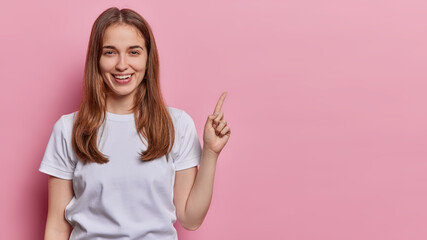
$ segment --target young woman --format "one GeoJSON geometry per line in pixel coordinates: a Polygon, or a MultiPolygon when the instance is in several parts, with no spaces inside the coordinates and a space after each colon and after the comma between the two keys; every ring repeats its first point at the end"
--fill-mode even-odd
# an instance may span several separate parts
{"type": "Polygon", "coordinates": [[[48,213],[45,234],[45,239],[157,239],[177,239],[177,234],[173,225],[178,218],[180,223],[185,229],[194,230],[201,225],[207,213],[212,197],[214,177],[218,156],[230,137],[230,129],[225,120],[221,109],[226,93],[222,94],[216,106],[213,114],[208,116],[204,129],[202,150],[193,120],[185,111],[165,105],[160,89],[158,54],[153,34],[148,23],[137,13],[129,9],[108,8],[97,18],[92,28],[86,59],[84,81],[84,92],[82,101],[78,111],[61,116],[54,126],[39,171],[50,175],[48,187],[49,193],[48,213]]]}

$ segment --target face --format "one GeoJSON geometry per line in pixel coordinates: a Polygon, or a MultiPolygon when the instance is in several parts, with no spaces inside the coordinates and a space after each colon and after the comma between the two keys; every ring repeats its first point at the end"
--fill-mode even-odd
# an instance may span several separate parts
{"type": "Polygon", "coordinates": [[[102,77],[109,89],[108,95],[112,95],[119,98],[124,97],[133,97],[145,74],[148,53],[145,47],[145,40],[139,32],[134,26],[126,25],[112,25],[107,28],[104,35],[102,54],[100,58],[99,64],[102,77]]]}

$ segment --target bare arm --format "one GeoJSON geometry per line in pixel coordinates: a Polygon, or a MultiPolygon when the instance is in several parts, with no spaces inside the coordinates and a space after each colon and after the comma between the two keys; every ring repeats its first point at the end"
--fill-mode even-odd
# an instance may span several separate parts
{"type": "Polygon", "coordinates": [[[177,216],[182,226],[188,230],[195,230],[199,228],[207,214],[212,199],[214,179],[216,168],[217,160],[221,151],[224,147],[230,137],[231,131],[225,120],[224,114],[221,110],[223,102],[227,93],[225,91],[221,96],[215,108],[214,114],[209,116],[206,122],[203,137],[204,142],[199,170],[195,167],[176,172],[174,195],[174,199],[177,212],[177,216]]]}
{"type": "Polygon", "coordinates": [[[175,187],[175,194],[174,198],[177,211],[177,216],[181,224],[185,229],[194,231],[202,224],[210,206],[213,190],[214,177],[218,155],[210,152],[205,149],[203,149],[201,161],[199,169],[195,167],[179,171],[176,172],[175,187]]]}
{"type": "Polygon", "coordinates": [[[65,218],[65,208],[72,198],[74,194],[72,184],[72,180],[67,180],[51,176],[49,176],[48,185],[48,210],[44,240],[68,240],[70,236],[71,228],[72,228],[65,218]]]}

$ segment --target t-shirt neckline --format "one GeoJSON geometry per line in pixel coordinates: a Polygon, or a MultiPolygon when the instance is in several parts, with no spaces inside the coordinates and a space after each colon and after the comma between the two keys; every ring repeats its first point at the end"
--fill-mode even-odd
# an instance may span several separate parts
{"type": "Polygon", "coordinates": [[[130,121],[134,120],[134,113],[126,114],[116,114],[106,111],[106,117],[108,120],[119,121],[130,121]]]}

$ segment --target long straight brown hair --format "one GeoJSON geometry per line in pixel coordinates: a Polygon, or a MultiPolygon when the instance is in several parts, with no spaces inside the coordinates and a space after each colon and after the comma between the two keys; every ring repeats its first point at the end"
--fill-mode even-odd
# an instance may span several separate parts
{"type": "Polygon", "coordinates": [[[104,82],[100,73],[99,62],[102,52],[102,47],[104,34],[107,28],[114,24],[126,24],[136,27],[144,38],[148,55],[146,71],[144,78],[141,83],[137,88],[132,109],[135,117],[135,125],[138,133],[146,139],[148,145],[146,151],[139,153],[141,160],[146,161],[153,160],[167,154],[166,160],[173,146],[175,133],[171,117],[166,106],[160,89],[159,74],[159,64],[158,53],[153,33],[150,26],[146,20],[136,12],[130,9],[124,8],[120,10],[115,6],[104,11],[100,15],[95,21],[92,28],[88,46],[84,72],[84,84],[83,95],[76,118],[74,122],[72,136],[72,147],[77,156],[86,164],[87,162],[106,163],[110,160],[98,150],[97,143],[97,134],[105,119],[106,111],[106,100],[108,87],[104,82]]]}

